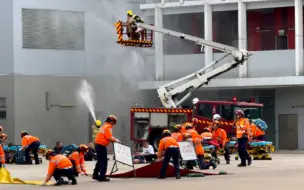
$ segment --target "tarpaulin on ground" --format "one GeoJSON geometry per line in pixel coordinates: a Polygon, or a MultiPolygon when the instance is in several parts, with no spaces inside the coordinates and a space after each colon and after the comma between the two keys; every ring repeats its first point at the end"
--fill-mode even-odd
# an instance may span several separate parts
{"type": "MultiPolygon", "coordinates": [[[[25,184],[36,185],[40,185],[44,182],[42,181],[37,180],[25,181],[21,180],[17,178],[12,178],[9,171],[5,168],[0,168],[0,184],[25,184]]],[[[48,183],[48,185],[52,185],[52,183],[48,183]]]]}
{"type": "MultiPolygon", "coordinates": [[[[160,171],[162,166],[162,162],[155,162],[146,166],[136,169],[135,170],[136,177],[145,178],[155,178],[159,176],[160,175],[160,171]]],[[[182,176],[186,176],[190,174],[203,174],[207,176],[208,175],[220,175],[224,174],[222,172],[218,173],[204,172],[200,171],[196,171],[184,169],[180,169],[180,175],[182,176]]],[[[128,172],[122,173],[112,174],[111,178],[129,178],[134,177],[134,172],[133,170],[128,172]]],[[[175,175],[174,167],[172,165],[168,165],[166,173],[167,178],[168,177],[174,177],[175,175]]]]}

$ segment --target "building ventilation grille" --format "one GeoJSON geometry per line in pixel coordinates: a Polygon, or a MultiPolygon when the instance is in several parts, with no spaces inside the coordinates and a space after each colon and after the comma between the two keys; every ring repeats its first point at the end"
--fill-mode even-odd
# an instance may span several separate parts
{"type": "Polygon", "coordinates": [[[62,11],[54,10],[32,9],[22,9],[22,20],[23,42],[23,48],[34,49],[47,49],[70,50],[85,50],[84,27],[84,12],[62,11]]]}

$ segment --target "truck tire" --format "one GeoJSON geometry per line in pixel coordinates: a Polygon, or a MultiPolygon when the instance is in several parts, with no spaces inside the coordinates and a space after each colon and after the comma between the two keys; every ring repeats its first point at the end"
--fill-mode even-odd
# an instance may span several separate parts
{"type": "Polygon", "coordinates": [[[161,135],[159,134],[154,134],[150,139],[150,145],[152,145],[155,150],[158,150],[159,143],[161,139],[161,135]]]}

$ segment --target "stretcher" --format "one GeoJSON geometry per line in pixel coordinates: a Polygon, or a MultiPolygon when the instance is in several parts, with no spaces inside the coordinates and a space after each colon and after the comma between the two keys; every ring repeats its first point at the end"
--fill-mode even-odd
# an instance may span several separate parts
{"type": "MultiPolygon", "coordinates": [[[[275,150],[275,148],[272,144],[272,142],[266,141],[254,141],[248,143],[248,153],[252,156],[254,160],[271,160],[272,158],[270,155],[271,152],[272,154],[275,150]]],[[[230,141],[229,143],[229,147],[231,146],[236,147],[236,141],[230,141]]],[[[235,157],[236,161],[238,159],[238,155],[236,155],[235,157]]]]}
{"type": "MultiPolygon", "coordinates": [[[[22,147],[21,145],[14,145],[12,146],[4,146],[4,151],[6,155],[6,162],[10,164],[11,164],[15,163],[15,159],[14,158],[17,153],[22,147]]],[[[38,153],[40,156],[44,155],[47,149],[46,145],[40,145],[38,152],[38,153]]],[[[41,164],[42,162],[42,158],[39,158],[40,162],[41,164]]],[[[34,158],[35,157],[31,157],[33,161],[34,158]]]]}

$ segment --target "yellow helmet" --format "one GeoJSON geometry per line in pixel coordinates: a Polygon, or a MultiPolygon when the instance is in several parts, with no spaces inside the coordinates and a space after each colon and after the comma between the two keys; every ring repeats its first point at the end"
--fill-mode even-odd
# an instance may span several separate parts
{"type": "Polygon", "coordinates": [[[164,130],[162,133],[162,135],[168,134],[171,135],[170,131],[168,130],[164,130]]]}
{"type": "Polygon", "coordinates": [[[55,155],[55,154],[54,150],[50,149],[45,152],[45,157],[48,161],[50,157],[50,156],[55,155]]]}
{"type": "Polygon", "coordinates": [[[127,13],[128,16],[132,16],[133,14],[134,13],[130,10],[128,10],[127,13]]]}
{"type": "Polygon", "coordinates": [[[100,120],[96,120],[95,122],[95,126],[100,127],[101,125],[101,121],[100,120]]]}
{"type": "Polygon", "coordinates": [[[177,124],[173,127],[176,129],[181,129],[183,127],[179,124],[177,124]]]}
{"type": "Polygon", "coordinates": [[[87,151],[88,153],[88,146],[84,144],[80,144],[82,145],[79,145],[79,148],[80,152],[86,153],[87,151]]]}

